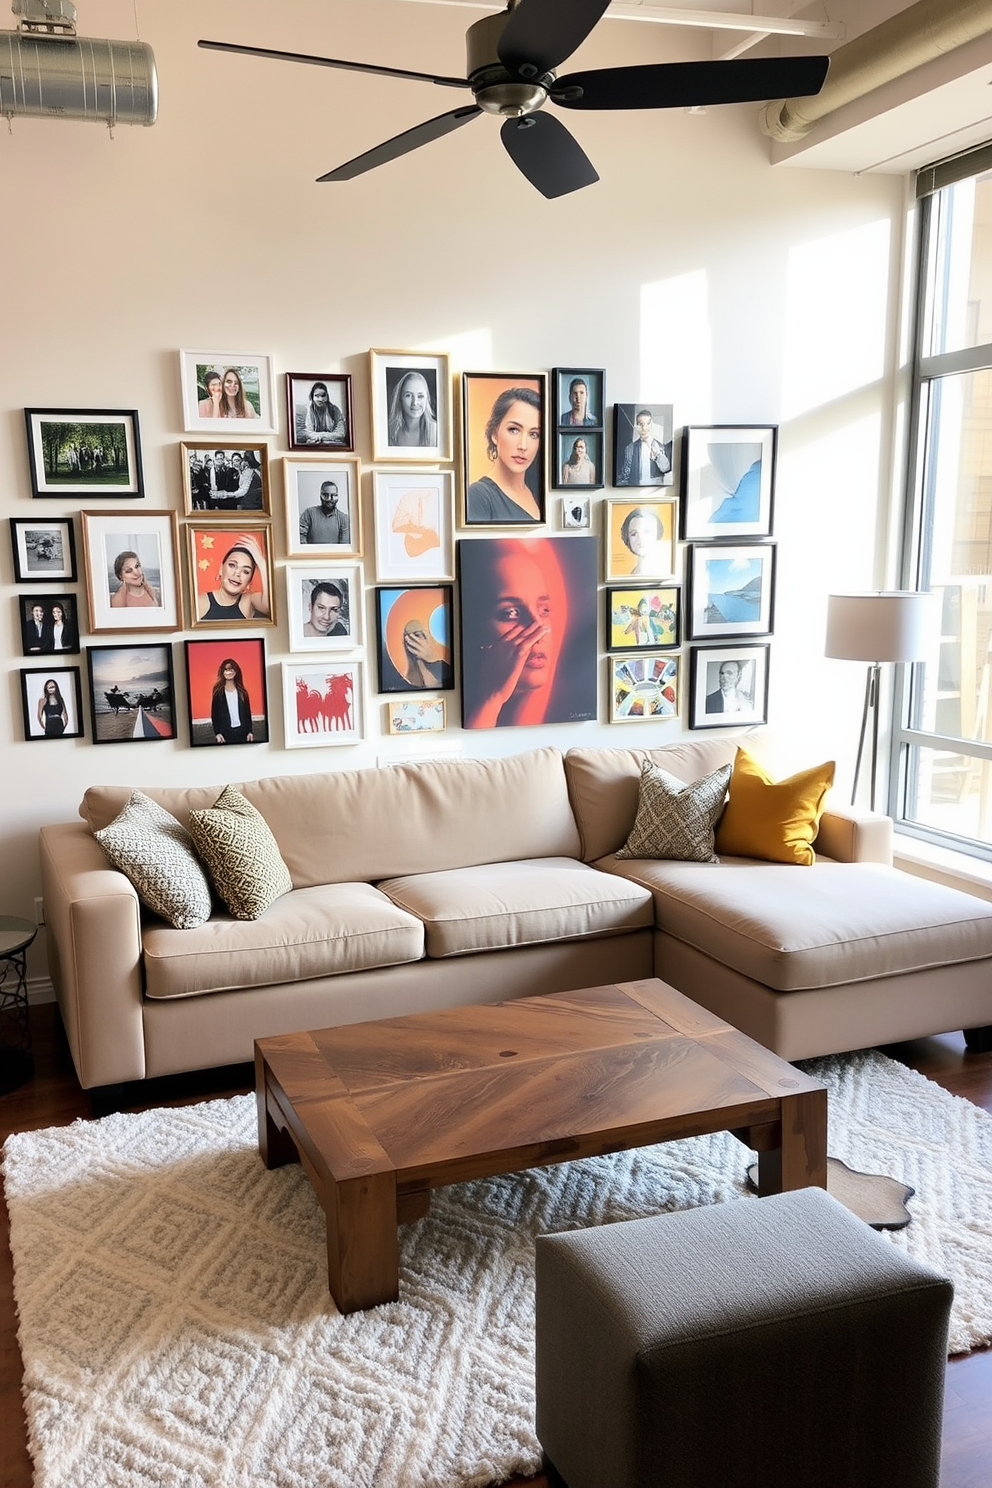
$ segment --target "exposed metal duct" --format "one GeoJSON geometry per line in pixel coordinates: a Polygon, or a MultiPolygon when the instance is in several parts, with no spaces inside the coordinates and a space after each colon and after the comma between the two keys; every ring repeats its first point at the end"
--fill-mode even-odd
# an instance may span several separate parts
{"type": "Polygon", "coordinates": [[[803,140],[817,121],[865,95],[956,48],[992,32],[992,0],[921,0],[830,53],[830,67],[824,87],[817,96],[770,102],[759,115],[760,128],[768,136],[783,143],[803,140]]]}
{"type": "Polygon", "coordinates": [[[70,0],[13,0],[12,9],[23,18],[18,32],[0,32],[0,115],[9,119],[16,115],[126,124],[152,125],[157,115],[158,87],[154,53],[146,43],[77,37],[75,33],[76,10],[70,0]]]}

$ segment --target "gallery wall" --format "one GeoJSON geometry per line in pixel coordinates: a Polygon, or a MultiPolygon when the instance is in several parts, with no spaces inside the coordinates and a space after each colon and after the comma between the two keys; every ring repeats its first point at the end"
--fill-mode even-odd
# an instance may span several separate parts
{"type": "MultiPolygon", "coordinates": [[[[264,632],[272,738],[263,745],[190,749],[182,702],[177,740],[93,746],[88,716],[83,739],[23,740],[18,597],[6,535],[0,563],[0,644],[7,663],[0,733],[0,911],[31,916],[39,886],[36,835],[40,823],[72,818],[89,783],[220,783],[274,773],[365,767],[424,754],[501,755],[540,745],[659,746],[685,731],[685,717],[636,725],[609,725],[602,635],[597,721],[520,729],[461,730],[457,693],[448,693],[448,728],[414,741],[389,736],[368,646],[364,739],[347,747],[284,749],[279,664],[289,657],[281,568],[286,556],[281,458],[288,453],[283,374],[311,368],[351,375],[366,521],[366,642],[374,635],[368,349],[437,349],[461,370],[545,372],[558,365],[605,368],[608,402],[672,403],[675,425],[770,423],[780,428],[774,535],[779,550],[770,672],[769,724],[806,763],[835,754],[849,780],[863,678],[859,668],[822,659],[826,593],[889,580],[899,409],[901,279],[906,235],[905,181],[770,167],[753,106],[646,114],[569,115],[568,123],[602,175],[595,187],[549,203],[511,165],[487,116],[399,162],[343,185],[314,185],[316,175],[453,103],[427,85],[198,51],[199,35],[460,75],[468,11],[382,0],[307,0],[288,8],[258,0],[132,5],[131,0],[79,0],[81,33],[126,38],[138,31],[156,52],[161,92],[158,123],[146,129],[16,118],[0,138],[5,237],[0,385],[0,501],[5,519],[35,516],[24,431],[24,407],[138,409],[146,493],[136,508],[182,510],[179,348],[241,349],[271,356],[276,375],[278,430],[269,443],[280,623],[264,632]]],[[[577,66],[703,55],[692,31],[607,22],[576,59],[577,66]]],[[[153,638],[173,645],[178,697],[185,696],[183,631],[153,638]]],[[[73,515],[109,502],[46,500],[45,515],[73,515]]],[[[602,538],[606,490],[593,493],[592,533],[602,538]]],[[[33,977],[45,978],[44,935],[30,954],[33,977]]],[[[548,532],[560,533],[557,499],[550,501],[548,532]]],[[[85,618],[85,585],[72,585],[85,618]]]]}

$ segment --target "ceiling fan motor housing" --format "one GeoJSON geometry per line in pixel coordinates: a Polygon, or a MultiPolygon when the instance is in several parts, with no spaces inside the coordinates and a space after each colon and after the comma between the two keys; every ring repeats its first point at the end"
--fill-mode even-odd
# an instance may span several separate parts
{"type": "Polygon", "coordinates": [[[482,18],[469,27],[466,37],[467,73],[478,106],[488,112],[505,117],[515,117],[536,111],[546,102],[549,89],[555,78],[555,72],[549,71],[539,75],[535,66],[533,78],[523,80],[513,77],[500,62],[497,48],[510,13],[503,11],[482,18]]]}

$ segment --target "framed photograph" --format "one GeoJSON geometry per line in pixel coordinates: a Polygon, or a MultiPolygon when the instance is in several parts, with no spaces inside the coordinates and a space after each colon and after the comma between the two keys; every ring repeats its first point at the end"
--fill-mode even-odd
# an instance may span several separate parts
{"type": "Polygon", "coordinates": [[[671,486],[674,482],[672,459],[673,451],[673,406],[669,404],[637,403],[638,404],[614,404],[614,486],[671,486]]]}
{"type": "Polygon", "coordinates": [[[452,585],[395,588],[381,587],[376,589],[378,688],[379,693],[453,689],[454,685],[452,650],[453,612],[452,585]]]}
{"type": "Polygon", "coordinates": [[[345,457],[337,460],[319,459],[283,459],[287,533],[287,552],[289,556],[357,558],[362,556],[362,535],[360,489],[360,464],[357,458],[345,457]]]}
{"type": "Polygon", "coordinates": [[[257,516],[270,515],[269,460],[268,446],[264,443],[248,444],[237,442],[206,441],[180,444],[184,508],[186,515],[214,513],[220,515],[251,511],[257,516]]]}
{"type": "Polygon", "coordinates": [[[554,424],[557,429],[572,429],[576,427],[604,429],[605,424],[605,374],[603,369],[555,368],[552,373],[552,384],[554,403],[554,424]]]}
{"type": "Polygon", "coordinates": [[[606,501],[606,581],[630,578],[659,580],[673,578],[675,574],[676,552],[676,503],[673,499],[636,502],[611,498],[606,501]]]}
{"type": "Polygon", "coordinates": [[[452,457],[452,419],[449,359],[444,353],[373,350],[369,351],[371,394],[373,460],[378,461],[398,460],[405,463],[450,461],[452,457]]]}
{"type": "Polygon", "coordinates": [[[398,470],[373,473],[373,504],[377,579],[414,582],[429,580],[454,580],[454,545],[453,541],[454,501],[453,473],[449,471],[425,472],[398,470]]]}
{"type": "Polygon", "coordinates": [[[91,646],[87,648],[93,742],[97,744],[176,739],[176,722],[171,644],[136,644],[91,646]]]}
{"type": "Polygon", "coordinates": [[[139,498],[144,495],[137,411],[110,410],[55,410],[28,408],[25,413],[32,490],[35,498],[64,497],[139,498]]]}
{"type": "Polygon", "coordinates": [[[597,718],[597,540],[593,535],[579,536],[472,538],[457,542],[460,589],[462,722],[464,728],[487,728],[575,722],[597,718]],[[519,658],[521,649],[527,652],[521,669],[519,658]]]}
{"type": "Polygon", "coordinates": [[[357,744],[363,738],[362,665],[358,660],[340,662],[282,663],[285,748],[357,744]]]}
{"type": "Polygon", "coordinates": [[[73,666],[62,668],[21,669],[20,673],[24,732],[25,740],[30,740],[83,737],[80,668],[73,666]]]}
{"type": "Polygon", "coordinates": [[[679,709],[679,675],[680,659],[676,656],[653,656],[645,654],[635,657],[609,657],[610,723],[648,722],[677,717],[679,709]]]}
{"type": "Polygon", "coordinates": [[[286,373],[288,448],[303,450],[326,447],[348,452],[354,450],[354,429],[352,405],[352,380],[350,375],[321,373],[286,373]]]}
{"type": "Polygon", "coordinates": [[[546,379],[544,374],[469,372],[462,375],[464,516],[465,526],[503,527],[544,523],[545,517],[545,471],[544,430],[546,422],[546,379]]]}
{"type": "Polygon", "coordinates": [[[176,630],[181,626],[178,572],[178,522],[173,511],[146,511],[124,514],[84,511],[82,517],[90,629],[95,634],[117,631],[176,630]]]}
{"type": "Polygon", "coordinates": [[[680,645],[681,613],[679,586],[638,586],[606,590],[606,635],[607,649],[612,652],[669,649],[680,645]]]}
{"type": "Polygon", "coordinates": [[[47,582],[54,580],[75,581],[77,577],[75,548],[72,519],[9,518],[10,524],[14,577],[17,582],[47,582]]]}
{"type": "Polygon", "coordinates": [[[391,735],[443,731],[446,725],[446,715],[445,700],[440,698],[405,700],[387,703],[388,717],[388,730],[391,735]]]}
{"type": "Polygon", "coordinates": [[[189,431],[207,434],[220,428],[230,428],[231,420],[249,423],[253,434],[275,432],[274,412],[275,408],[271,358],[264,354],[202,350],[183,350],[179,352],[184,426],[189,431]]]}
{"type": "Polygon", "coordinates": [[[79,653],[79,628],[76,595],[64,593],[37,593],[18,596],[22,654],[26,656],[73,653],[79,653]]]}
{"type": "Polygon", "coordinates": [[[682,438],[682,538],[687,541],[769,537],[772,532],[778,433],[777,426],[751,425],[685,427],[682,438]]]}
{"type": "Polygon", "coordinates": [[[561,509],[561,526],[565,529],[577,530],[590,528],[591,522],[591,499],[576,492],[562,498],[561,509]]]}
{"type": "Polygon", "coordinates": [[[285,566],[289,624],[289,650],[294,651],[350,650],[362,644],[362,585],[360,568],[315,564],[294,563],[285,566]]]}
{"type": "Polygon", "coordinates": [[[693,544],[689,550],[689,640],[768,635],[773,630],[776,547],[774,543],[756,543],[736,546],[721,544],[693,544]]]}
{"type": "Polygon", "coordinates": [[[604,484],[603,461],[604,439],[602,432],[579,433],[573,430],[566,433],[557,432],[557,459],[555,465],[553,485],[557,488],[583,487],[588,488],[600,488],[604,484]]]}
{"type": "Polygon", "coordinates": [[[188,714],[191,747],[265,743],[269,739],[264,640],[260,638],[227,638],[185,642],[188,714]]]}
{"type": "Polygon", "coordinates": [[[189,573],[190,627],[225,625],[272,625],[276,623],[271,526],[191,522],[185,525],[189,573]]]}
{"type": "Polygon", "coordinates": [[[690,651],[690,703],[688,721],[690,729],[733,727],[767,723],[769,644],[746,645],[738,644],[712,647],[693,647],[690,651]]]}

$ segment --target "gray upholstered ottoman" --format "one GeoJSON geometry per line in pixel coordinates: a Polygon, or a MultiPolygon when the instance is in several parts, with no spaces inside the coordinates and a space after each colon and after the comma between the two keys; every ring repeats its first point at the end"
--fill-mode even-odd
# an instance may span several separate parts
{"type": "Polygon", "coordinates": [[[953,1291],[951,1282],[913,1261],[818,1188],[756,1200],[745,1200],[537,1239],[536,1340],[537,1433],[549,1465],[571,1488],[846,1488],[888,1483],[904,1488],[938,1488],[947,1328],[953,1291]]]}

